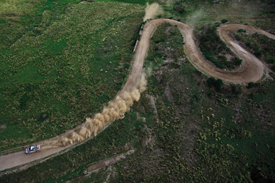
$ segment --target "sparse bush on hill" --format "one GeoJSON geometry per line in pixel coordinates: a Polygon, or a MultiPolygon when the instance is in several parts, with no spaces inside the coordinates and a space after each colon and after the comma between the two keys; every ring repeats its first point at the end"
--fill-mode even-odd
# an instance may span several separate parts
{"type": "Polygon", "coordinates": [[[202,53],[205,57],[206,59],[210,61],[217,67],[221,69],[233,70],[234,69],[242,63],[242,60],[234,56],[234,55],[230,50],[220,38],[217,33],[217,29],[216,25],[206,25],[197,30],[196,30],[195,34],[197,38],[199,43],[199,47],[202,53]],[[230,60],[227,60],[226,56],[224,55],[229,54],[232,56],[230,60]]]}
{"type": "MultiPolygon", "coordinates": [[[[249,83],[248,87],[260,86],[250,90],[246,89],[242,92],[243,85],[223,85],[222,79],[208,78],[195,69],[183,52],[182,45],[182,38],[176,27],[163,24],[158,28],[150,41],[150,46],[144,67],[153,69],[152,74],[148,79],[149,88],[124,118],[113,123],[95,138],[56,157],[50,158],[41,163],[24,170],[0,176],[0,182],[147,182],[273,182],[275,177],[275,164],[274,153],[275,141],[273,120],[275,112],[275,85],[274,81],[266,81],[259,84],[249,83]],[[118,154],[124,153],[130,149],[136,150],[133,154],[111,166],[86,174],[87,167],[100,160],[105,160],[118,154]],[[206,84],[201,82],[206,80],[206,84]]],[[[9,50],[1,53],[8,62],[3,62],[0,74],[0,103],[5,104],[0,111],[2,121],[0,121],[0,148],[13,146],[18,138],[24,142],[36,139],[39,134],[42,139],[73,127],[101,107],[120,90],[128,74],[133,49],[139,30],[138,24],[142,21],[143,12],[134,5],[111,3],[99,3],[95,0],[95,3],[83,3],[69,9],[69,13],[64,15],[62,20],[44,31],[33,29],[31,35],[27,35],[9,50]],[[3,131],[1,127],[2,122],[10,122],[3,131]],[[118,20],[112,16],[121,16],[118,20]]],[[[201,39],[201,49],[204,55],[218,67],[234,69],[243,60],[233,57],[228,63],[226,53],[231,54],[215,35],[215,28],[207,33],[206,29],[198,33],[207,37],[201,39]]],[[[264,49],[262,44],[257,44],[263,58],[275,67],[273,53],[264,49]],[[269,52],[269,56],[264,52],[269,52]]],[[[179,0],[184,3],[213,3],[218,1],[208,0],[179,0]]],[[[131,2],[131,0],[119,0],[123,2],[131,2]]]]}
{"type": "Polygon", "coordinates": [[[257,57],[261,60],[265,62],[269,65],[272,70],[274,70],[275,64],[275,51],[274,53],[275,47],[275,40],[273,40],[263,35],[262,35],[255,33],[251,35],[246,34],[244,31],[236,31],[234,35],[234,36],[236,39],[237,40],[245,45],[249,51],[250,51],[257,57]]]}

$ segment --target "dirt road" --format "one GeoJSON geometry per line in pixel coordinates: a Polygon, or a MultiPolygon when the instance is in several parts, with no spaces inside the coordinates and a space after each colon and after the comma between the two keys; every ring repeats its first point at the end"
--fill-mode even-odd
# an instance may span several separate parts
{"type": "Polygon", "coordinates": [[[61,151],[65,149],[64,147],[60,147],[58,148],[52,149],[39,152],[27,155],[23,151],[11,154],[4,155],[0,157],[0,171],[21,165],[37,160],[44,158],[61,151]]]}
{"type": "MultiPolygon", "coordinates": [[[[144,60],[148,50],[151,37],[158,26],[164,23],[169,23],[178,27],[184,38],[184,50],[190,61],[198,70],[209,76],[222,79],[226,82],[241,84],[245,84],[249,82],[256,82],[261,80],[268,69],[264,64],[253,55],[241,47],[230,37],[230,33],[241,28],[251,32],[257,32],[265,35],[275,40],[275,36],[264,31],[253,27],[235,24],[226,24],[221,26],[218,30],[220,37],[237,56],[243,60],[242,65],[237,69],[231,72],[219,69],[215,67],[203,57],[199,49],[195,43],[193,32],[193,28],[181,22],[168,19],[155,19],[146,23],[143,29],[141,39],[137,47],[133,62],[132,69],[126,83],[118,94],[127,91],[129,92],[136,88],[141,79],[144,60]]],[[[37,160],[41,159],[61,151],[67,148],[62,148],[58,147],[50,150],[42,150],[41,152],[28,156],[21,152],[0,156],[0,171],[28,163],[37,160]]],[[[47,142],[51,141],[50,138],[47,142]]]]}

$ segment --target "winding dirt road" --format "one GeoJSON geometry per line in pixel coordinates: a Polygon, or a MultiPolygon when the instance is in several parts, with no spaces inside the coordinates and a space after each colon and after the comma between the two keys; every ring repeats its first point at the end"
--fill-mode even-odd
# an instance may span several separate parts
{"type": "MultiPolygon", "coordinates": [[[[141,39],[137,47],[133,63],[131,72],[126,83],[118,94],[122,93],[126,91],[129,92],[138,87],[139,84],[142,77],[143,64],[149,47],[150,39],[157,27],[164,23],[169,23],[178,27],[185,40],[184,49],[186,54],[195,68],[207,75],[224,80],[225,82],[241,84],[245,84],[249,82],[255,82],[260,81],[269,70],[262,62],[253,55],[238,45],[239,44],[230,37],[231,33],[239,29],[245,29],[249,32],[257,32],[265,35],[274,40],[275,36],[267,32],[250,26],[235,24],[226,24],[219,27],[218,31],[221,38],[236,55],[243,60],[242,65],[237,69],[231,72],[214,67],[211,63],[204,58],[196,44],[193,33],[193,28],[184,23],[169,19],[156,19],[147,22],[143,29],[141,39]]],[[[70,147],[71,148],[80,144],[70,145],[66,147],[58,147],[42,151],[33,155],[25,155],[23,151],[6,155],[0,156],[0,171],[8,169],[48,157],[70,147]]],[[[51,142],[50,138],[47,142],[51,142]]],[[[43,141],[42,144],[47,141],[43,141]]]]}

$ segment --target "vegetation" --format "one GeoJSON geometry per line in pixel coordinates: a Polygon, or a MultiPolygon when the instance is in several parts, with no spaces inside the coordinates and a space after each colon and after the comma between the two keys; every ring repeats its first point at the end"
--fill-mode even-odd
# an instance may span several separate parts
{"type": "Polygon", "coordinates": [[[199,45],[200,50],[207,60],[211,61],[216,67],[223,69],[230,70],[234,69],[239,66],[242,62],[242,60],[232,55],[234,55],[230,50],[220,38],[217,33],[217,29],[216,25],[207,24],[209,25],[202,26],[200,29],[196,30],[195,34],[197,38],[199,45]]]}
{"type": "Polygon", "coordinates": [[[105,2],[115,2],[130,3],[143,5],[147,4],[145,3],[149,1],[147,0],[96,0],[94,1],[105,2]]]}
{"type": "Polygon", "coordinates": [[[109,182],[221,182],[225,180],[229,182],[266,181],[274,181],[275,163],[273,157],[273,151],[275,139],[274,128],[272,121],[275,116],[274,90],[275,86],[274,82],[266,82],[247,90],[237,85],[223,85],[219,93],[207,86],[208,80],[213,80],[213,84],[223,82],[213,79],[208,79],[197,71],[188,61],[184,54],[177,58],[173,56],[182,49],[182,45],[181,36],[174,26],[168,25],[163,25],[156,32],[152,39],[146,64],[150,68],[150,63],[154,63],[154,70],[148,82],[149,87],[147,92],[143,94],[140,101],[134,105],[130,113],[126,114],[124,119],[115,122],[95,138],[80,146],[66,153],[23,171],[15,174],[6,175],[0,178],[1,182],[35,181],[60,182],[70,180],[77,182],[103,182],[109,177],[109,182]],[[82,176],[85,169],[92,163],[127,151],[130,148],[136,149],[135,153],[126,159],[112,166],[111,170],[107,167],[88,176],[82,176]],[[163,57],[156,57],[157,62],[150,60],[154,50],[163,57]],[[150,96],[155,100],[155,108],[151,101],[150,96]],[[164,60],[174,60],[168,63],[164,60]],[[163,37],[163,41],[157,41],[163,37]]]}
{"type": "Polygon", "coordinates": [[[30,2],[26,0],[12,1],[14,0],[6,0],[5,2],[1,2],[0,11],[0,33],[1,37],[0,42],[0,49],[2,52],[13,44],[27,33],[39,34],[49,25],[53,22],[59,19],[62,14],[66,11],[66,7],[80,2],[80,0],[62,0],[58,1],[50,0],[33,0],[30,2]]]}
{"type": "MultiPolygon", "coordinates": [[[[148,80],[148,90],[142,94],[141,98],[124,118],[113,123],[95,138],[59,156],[47,160],[20,172],[0,176],[0,182],[95,182],[178,182],[275,182],[275,161],[274,157],[275,139],[274,121],[275,117],[275,82],[270,80],[259,83],[249,83],[247,87],[223,83],[221,79],[208,78],[194,68],[184,54],[182,37],[176,27],[166,24],[158,28],[151,40],[145,68],[154,68],[148,80]],[[93,163],[125,152],[135,148],[135,153],[116,164],[93,173],[83,175],[86,169],[93,163]]],[[[62,1],[48,1],[47,9],[52,6],[50,10],[43,10],[40,14],[28,4],[29,18],[41,17],[48,23],[40,25],[41,19],[37,19],[37,25],[25,24],[20,21],[11,24],[10,36],[7,36],[6,27],[0,29],[6,37],[2,41],[0,76],[0,103],[5,105],[0,108],[1,125],[6,125],[6,129],[0,127],[0,148],[5,149],[9,146],[17,146],[53,136],[82,123],[84,118],[96,112],[115,95],[127,77],[134,45],[138,35],[144,8],[136,4],[126,4],[114,2],[87,2],[76,4],[69,0],[62,1]],[[16,37],[20,30],[24,33],[22,37],[16,37]],[[46,17],[50,14],[50,22],[46,17]]],[[[233,57],[229,63],[225,55],[232,54],[217,37],[215,26],[220,24],[221,17],[215,17],[221,11],[217,7],[229,5],[227,0],[217,4],[210,0],[204,1],[198,0],[194,1],[186,0],[172,4],[184,9],[182,15],[177,8],[173,10],[175,18],[185,18],[198,8],[206,4],[214,8],[209,10],[208,18],[213,16],[216,23],[207,25],[195,32],[202,50],[225,68],[231,69],[242,63],[240,59],[233,57]],[[231,64],[224,66],[222,60],[231,64]]],[[[264,49],[266,38],[253,38],[261,51],[261,59],[272,57],[273,51],[264,49]]],[[[250,38],[245,31],[237,31],[245,40],[250,38]]],[[[5,18],[0,20],[0,26],[11,20],[5,18]]],[[[32,1],[44,7],[43,1],[32,1]]],[[[261,14],[261,18],[265,16],[269,19],[272,15],[261,14]]],[[[272,25],[261,23],[263,27],[272,27],[272,25]]],[[[230,23],[235,18],[229,17],[230,23]]],[[[266,43],[272,47],[274,43],[266,43]]],[[[202,22],[208,20],[201,18],[202,22]]]]}
{"type": "Polygon", "coordinates": [[[220,79],[215,80],[213,77],[210,77],[207,81],[208,88],[209,86],[211,88],[213,85],[215,87],[216,91],[220,92],[221,90],[222,84],[223,86],[223,81],[220,79]]]}
{"type": "MultiPolygon", "coordinates": [[[[46,28],[36,27],[42,31],[38,34],[31,30],[27,31],[22,38],[18,39],[13,45],[2,51],[0,73],[0,103],[6,105],[1,105],[0,109],[1,125],[7,125],[6,130],[2,131],[0,137],[0,150],[15,146],[22,145],[55,136],[82,123],[85,118],[101,110],[104,104],[114,97],[126,79],[140,22],[142,22],[143,8],[138,5],[110,3],[94,2],[68,6],[64,14],[60,15],[58,20],[50,22],[46,28]],[[45,113],[49,117],[41,122],[40,116],[45,113]],[[100,13],[96,9],[101,9],[100,13]]],[[[54,11],[49,9],[47,11],[54,11]]]]}
{"type": "Polygon", "coordinates": [[[229,21],[227,19],[223,19],[222,18],[221,23],[227,23],[229,21]]]}
{"type": "Polygon", "coordinates": [[[275,73],[275,51],[274,53],[275,47],[275,40],[270,39],[267,37],[266,36],[255,33],[251,35],[248,34],[244,31],[236,31],[234,35],[237,40],[243,44],[241,45],[245,47],[250,51],[257,57],[261,60],[268,64],[268,65],[275,73]]]}

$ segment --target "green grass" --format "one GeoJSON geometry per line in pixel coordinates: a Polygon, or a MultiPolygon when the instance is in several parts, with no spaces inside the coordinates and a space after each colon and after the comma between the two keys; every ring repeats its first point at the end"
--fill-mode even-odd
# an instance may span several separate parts
{"type": "Polygon", "coordinates": [[[119,2],[126,3],[137,4],[144,5],[149,1],[147,0],[97,0],[95,1],[104,2],[119,2]]]}
{"type": "Polygon", "coordinates": [[[12,146],[22,145],[55,136],[83,122],[86,116],[91,116],[102,109],[104,104],[114,97],[116,93],[121,87],[127,76],[129,67],[132,59],[132,52],[139,25],[142,21],[143,11],[143,7],[135,5],[127,4],[93,2],[95,3],[83,3],[76,5],[69,6],[64,14],[60,16],[60,20],[54,22],[50,25],[38,35],[33,35],[33,31],[29,31],[11,47],[2,54],[1,70],[0,99],[6,105],[1,105],[1,124],[7,125],[7,130],[1,131],[0,140],[2,150],[12,146]],[[14,135],[14,138],[6,138],[13,136],[6,134],[12,131],[16,134],[19,129],[27,133],[22,136],[14,135]],[[49,114],[49,118],[43,122],[39,121],[40,115],[46,112],[49,114]],[[97,11],[100,7],[101,11],[97,11]]]}
{"type": "MultiPolygon", "coordinates": [[[[166,24],[159,27],[152,38],[145,66],[154,68],[152,75],[148,80],[148,90],[126,115],[124,119],[116,121],[95,138],[80,146],[64,154],[46,161],[21,172],[6,175],[0,178],[0,182],[64,182],[78,177],[80,182],[104,182],[109,173],[111,182],[245,182],[254,181],[271,182],[275,180],[274,144],[275,138],[273,121],[275,113],[274,92],[275,86],[274,81],[266,81],[249,88],[238,85],[223,85],[218,93],[214,87],[207,87],[207,77],[196,70],[189,62],[183,52],[182,38],[178,30],[174,27],[166,24]],[[127,151],[129,147],[136,149],[135,153],[128,158],[113,165],[111,173],[106,168],[81,179],[84,170],[93,163],[127,151]],[[156,115],[146,94],[154,96],[158,115],[156,115]],[[148,128],[151,133],[151,142],[147,146],[143,143],[150,138],[148,128]],[[171,59],[171,62],[164,61],[171,59]]],[[[44,39],[42,46],[50,56],[42,54],[45,68],[40,67],[39,61],[31,60],[33,64],[22,67],[35,76],[33,70],[37,65],[41,69],[35,83],[23,84],[32,77],[24,77],[22,81],[14,78],[21,71],[14,66],[10,68],[11,76],[5,76],[19,85],[15,87],[8,82],[1,82],[1,87],[6,91],[0,94],[16,97],[6,97],[23,109],[20,114],[24,115],[33,103],[30,99],[34,100],[46,106],[38,112],[49,112],[50,118],[42,122],[38,119],[40,115],[33,115],[34,122],[27,116],[24,123],[19,123],[15,114],[14,119],[5,131],[0,131],[1,135],[7,130],[20,128],[24,137],[24,126],[28,129],[39,128],[41,123],[49,133],[65,130],[75,126],[77,119],[81,119],[91,111],[95,111],[118,91],[127,74],[124,69],[129,67],[129,63],[126,58],[131,58],[131,49],[123,52],[124,45],[117,49],[111,46],[116,42],[120,42],[130,28],[134,33],[125,42],[132,42],[125,45],[133,48],[134,41],[138,36],[138,25],[142,20],[142,12],[136,19],[132,19],[130,15],[128,21],[118,20],[107,20],[108,26],[99,28],[91,31],[90,26],[97,23],[85,25],[84,21],[73,17],[82,16],[83,11],[88,14],[93,12],[93,7],[102,9],[101,5],[110,10],[114,4],[92,4],[85,9],[82,4],[74,7],[62,17],[62,25],[53,25],[35,39],[43,39],[43,35],[55,34],[57,30],[65,25],[76,25],[69,31],[64,31],[58,36],[53,35],[53,40],[44,39]],[[105,93],[101,88],[110,88],[105,73],[107,67],[109,73],[113,72],[104,61],[109,59],[109,54],[120,61],[117,65],[113,60],[111,66],[117,71],[110,77],[118,81],[111,94],[105,93]],[[133,26],[117,28],[116,35],[108,27],[125,24],[133,26]],[[60,65],[52,66],[51,57],[58,58],[60,65]],[[60,111],[52,114],[46,105],[55,103],[53,111],[60,111]],[[92,57],[88,48],[81,50],[84,46],[89,44],[93,52],[92,57]],[[77,22],[81,22],[84,28],[80,29],[77,22]],[[63,37],[72,37],[62,42],[63,37]],[[83,35],[84,39],[79,38],[76,34],[83,35]],[[114,56],[113,48],[119,56],[114,56]],[[118,72],[121,79],[115,78],[118,72]],[[64,105],[64,101],[68,101],[69,105],[64,105]],[[54,49],[47,47],[52,44],[54,49]],[[80,56],[82,62],[77,62],[80,56]],[[52,96],[59,93],[63,95],[52,96]],[[57,119],[57,123],[52,119],[57,119]]],[[[101,14],[90,16],[93,20],[101,20],[105,11],[101,14]]],[[[24,42],[20,40],[17,49],[21,49],[24,42]]],[[[0,97],[0,102],[7,103],[4,97],[0,97]]],[[[114,16],[121,15],[122,11],[118,11],[114,16]]],[[[18,59],[18,67],[23,63],[18,59]]],[[[137,8],[133,6],[127,7],[127,11],[131,8],[137,8]]],[[[88,22],[94,21],[87,18],[88,22]]],[[[40,50],[36,50],[39,56],[40,50]]]]}
{"type": "MultiPolygon", "coordinates": [[[[126,151],[129,146],[136,149],[135,153],[127,159],[119,162],[112,167],[115,173],[111,173],[111,181],[116,182],[167,182],[171,181],[188,182],[211,182],[215,181],[244,182],[251,180],[269,181],[274,180],[274,170],[273,151],[275,138],[274,128],[268,124],[274,117],[274,102],[273,97],[274,82],[266,82],[248,89],[233,85],[224,85],[219,93],[207,86],[207,78],[201,74],[189,63],[184,54],[177,58],[173,56],[182,48],[181,35],[171,25],[162,25],[155,33],[151,40],[151,44],[146,62],[147,67],[155,67],[154,71],[148,81],[149,86],[147,94],[154,96],[157,100],[155,101],[158,112],[158,117],[153,113],[153,109],[148,98],[143,94],[140,101],[133,106],[130,113],[126,114],[124,119],[116,121],[94,139],[60,156],[54,158],[16,174],[7,175],[2,177],[2,182],[31,181],[45,181],[50,182],[70,180],[78,177],[80,182],[84,170],[92,163],[126,151]],[[160,61],[150,66],[150,56],[157,46],[157,52],[165,54],[167,58],[175,59],[172,63],[167,63],[160,61]],[[152,140],[146,147],[143,143],[151,136],[146,129],[150,131],[152,140]],[[170,89],[171,100],[167,95],[167,85],[170,89]],[[265,109],[268,115],[264,117],[261,109],[265,109]],[[146,117],[146,122],[137,117],[137,112],[139,117],[146,117]],[[159,38],[164,38],[164,41],[158,42],[159,38]],[[172,48],[167,52],[166,47],[172,48]],[[34,173],[39,179],[33,177],[34,173]],[[63,166],[64,162],[68,166],[63,166]]],[[[104,181],[109,172],[106,168],[85,178],[82,181],[93,182],[104,181]]]]}
{"type": "Polygon", "coordinates": [[[1,37],[0,42],[0,50],[3,51],[15,43],[19,39],[22,37],[29,31],[29,33],[34,32],[31,34],[37,34],[41,31],[52,22],[58,20],[60,15],[64,13],[66,9],[66,7],[80,2],[80,0],[63,0],[59,1],[53,0],[43,0],[41,1],[35,0],[31,2],[30,1],[22,0],[16,1],[9,0],[0,3],[0,33],[1,37]]]}

